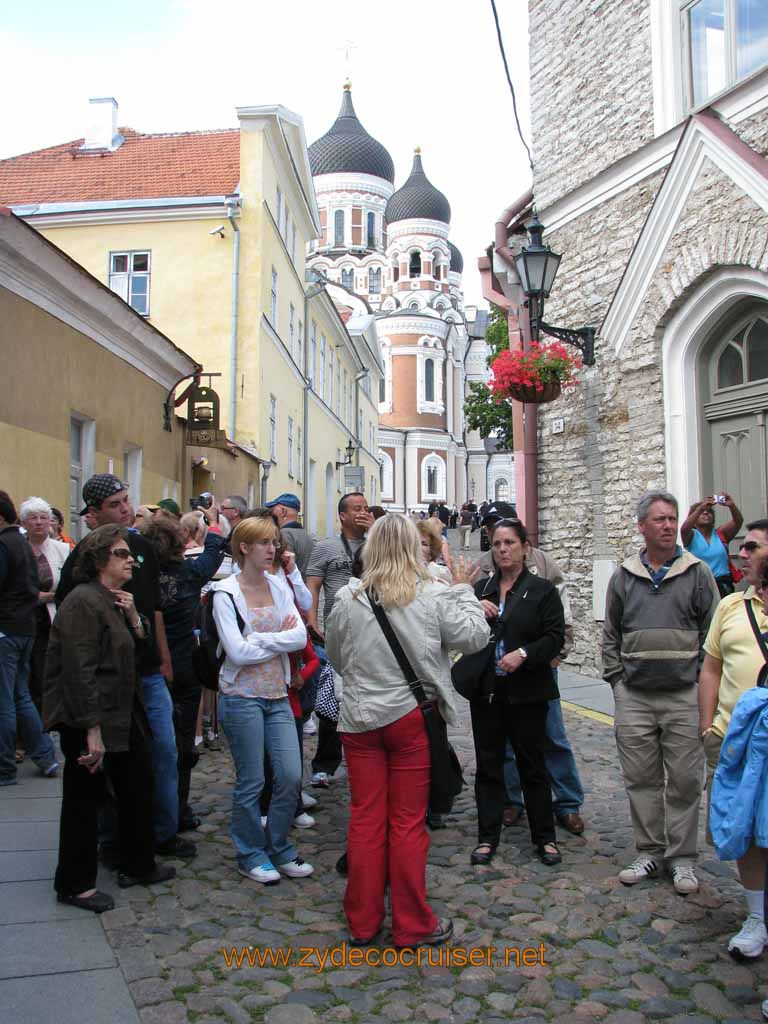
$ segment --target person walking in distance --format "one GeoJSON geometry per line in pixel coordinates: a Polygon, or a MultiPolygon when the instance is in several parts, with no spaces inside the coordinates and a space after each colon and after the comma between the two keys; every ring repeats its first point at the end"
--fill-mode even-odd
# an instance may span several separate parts
{"type": "Polygon", "coordinates": [[[628,558],[612,575],[607,592],[603,640],[603,677],[612,685],[615,702],[615,736],[632,818],[637,858],[617,875],[623,885],[632,885],[657,874],[664,858],[670,867],[674,888],[682,896],[699,890],[693,866],[697,858],[698,819],[704,763],[699,731],[697,681],[703,657],[703,645],[720,595],[709,566],[678,546],[678,504],[674,496],[664,491],[650,491],[641,498],[637,507],[637,526],[646,543],[639,553],[628,558]]]}
{"type": "MultiPolygon", "coordinates": [[[[137,531],[130,528],[133,521],[133,511],[129,500],[128,485],[112,474],[97,474],[86,481],[83,490],[84,507],[80,514],[89,517],[94,526],[114,524],[128,528],[127,542],[133,561],[131,577],[123,588],[133,596],[137,611],[147,619],[150,625],[151,636],[136,655],[144,702],[152,733],[151,754],[155,782],[153,816],[156,853],[190,859],[196,855],[196,845],[177,836],[179,817],[178,792],[178,758],[173,722],[173,703],[166,680],[173,680],[171,659],[167,643],[160,599],[158,562],[152,545],[137,531]]],[[[79,543],[63,566],[55,600],[59,606],[75,585],[73,573],[80,547],[79,543]]],[[[101,852],[111,860],[120,860],[120,851],[112,848],[101,852]]]]}
{"type": "MultiPolygon", "coordinates": [[[[324,638],[318,622],[320,592],[324,594],[323,614],[325,622],[330,615],[337,592],[350,581],[355,556],[363,544],[367,531],[373,523],[365,496],[359,492],[352,492],[339,499],[338,510],[341,531],[339,536],[320,541],[315,545],[306,571],[306,582],[314,600],[307,617],[308,624],[322,643],[324,638]]],[[[316,787],[326,787],[341,762],[342,750],[335,723],[318,715],[318,745],[312,764],[313,774],[311,784],[316,787]]]]}

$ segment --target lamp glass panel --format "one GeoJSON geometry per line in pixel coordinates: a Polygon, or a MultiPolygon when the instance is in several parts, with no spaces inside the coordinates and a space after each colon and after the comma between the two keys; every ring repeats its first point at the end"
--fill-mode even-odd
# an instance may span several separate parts
{"type": "Polygon", "coordinates": [[[545,268],[543,292],[544,296],[548,297],[554,283],[562,256],[552,251],[549,251],[545,268]]]}
{"type": "Polygon", "coordinates": [[[522,253],[515,258],[515,260],[517,271],[523,290],[526,295],[530,294],[530,286],[526,262],[525,258],[525,254],[522,253]]]}
{"type": "Polygon", "coordinates": [[[547,264],[550,254],[547,249],[533,251],[529,250],[523,253],[523,259],[526,266],[528,285],[527,294],[541,294],[544,290],[547,264]]]}

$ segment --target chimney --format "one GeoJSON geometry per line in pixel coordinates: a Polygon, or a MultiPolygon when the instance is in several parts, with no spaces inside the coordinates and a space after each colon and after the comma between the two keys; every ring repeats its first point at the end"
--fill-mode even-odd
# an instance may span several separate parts
{"type": "Polygon", "coordinates": [[[124,140],[117,130],[117,120],[118,104],[114,97],[90,98],[89,125],[81,150],[103,150],[114,151],[122,144],[124,140]]]}

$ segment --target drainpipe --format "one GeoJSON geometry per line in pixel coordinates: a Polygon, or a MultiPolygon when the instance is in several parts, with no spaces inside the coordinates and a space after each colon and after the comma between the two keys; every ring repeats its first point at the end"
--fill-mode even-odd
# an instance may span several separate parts
{"type": "Polygon", "coordinates": [[[230,410],[228,435],[231,440],[235,440],[237,378],[238,335],[239,309],[239,271],[240,249],[240,230],[234,215],[235,211],[240,209],[240,198],[236,196],[227,196],[225,200],[227,211],[227,216],[234,234],[232,281],[232,304],[231,327],[230,364],[230,410]]]}

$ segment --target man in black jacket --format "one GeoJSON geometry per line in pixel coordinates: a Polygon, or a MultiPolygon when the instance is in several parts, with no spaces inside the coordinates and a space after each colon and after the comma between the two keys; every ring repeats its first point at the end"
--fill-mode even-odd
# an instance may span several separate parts
{"type": "Polygon", "coordinates": [[[31,654],[36,630],[35,616],[40,590],[36,563],[29,543],[20,530],[13,502],[5,491],[0,491],[0,786],[16,784],[15,738],[17,729],[28,753],[47,778],[57,774],[54,746],[49,735],[43,731],[39,715],[32,701],[28,687],[31,654]]]}
{"type": "MultiPolygon", "coordinates": [[[[84,508],[80,514],[89,517],[93,527],[113,523],[129,528],[128,545],[134,558],[133,578],[124,588],[133,594],[137,610],[150,621],[155,642],[147,645],[140,657],[139,664],[144,702],[152,733],[152,763],[155,781],[154,804],[154,828],[157,853],[191,859],[197,852],[194,844],[179,837],[178,760],[173,721],[173,702],[165,679],[172,681],[172,670],[160,605],[159,568],[153,547],[141,534],[130,528],[133,518],[127,487],[118,477],[108,473],[92,476],[83,487],[84,508]]],[[[78,550],[77,546],[63,566],[55,603],[59,606],[75,584],[72,573],[78,550]]]]}

